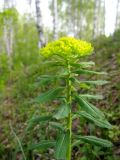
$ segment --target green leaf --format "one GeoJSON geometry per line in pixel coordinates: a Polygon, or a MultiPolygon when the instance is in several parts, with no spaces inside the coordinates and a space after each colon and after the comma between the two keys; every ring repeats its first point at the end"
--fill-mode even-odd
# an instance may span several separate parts
{"type": "Polygon", "coordinates": [[[65,105],[61,105],[58,109],[58,110],[53,117],[59,120],[60,119],[66,118],[70,112],[70,106],[66,104],[67,105],[63,104],[65,105]]]}
{"type": "Polygon", "coordinates": [[[32,84],[33,89],[36,89],[41,86],[44,85],[48,84],[50,81],[46,80],[47,79],[43,79],[38,82],[34,82],[36,83],[32,84]]]}
{"type": "MultiPolygon", "coordinates": [[[[105,116],[103,112],[98,108],[92,104],[88,102],[88,103],[94,111],[98,114],[99,114],[97,117],[105,119],[105,116]]],[[[94,115],[93,114],[93,116],[94,116],[94,115]]]]}
{"type": "Polygon", "coordinates": [[[104,80],[97,80],[95,81],[81,81],[78,83],[85,83],[95,85],[103,85],[109,83],[108,81],[104,80]]]}
{"type": "Polygon", "coordinates": [[[64,70],[65,71],[55,75],[42,75],[38,78],[38,82],[34,83],[33,86],[34,87],[36,88],[41,85],[46,85],[48,83],[59,80],[60,79],[64,79],[68,74],[68,72],[64,70]]]}
{"type": "Polygon", "coordinates": [[[88,101],[81,97],[77,95],[75,95],[75,98],[79,104],[82,109],[91,115],[95,117],[97,117],[103,119],[105,118],[104,114],[97,108],[93,105],[88,102],[88,101]]]}
{"type": "Polygon", "coordinates": [[[96,118],[88,113],[84,111],[79,112],[75,113],[78,114],[78,115],[88,119],[89,120],[93,122],[98,126],[104,128],[112,129],[111,128],[113,127],[111,125],[107,120],[103,119],[96,118]]]}
{"type": "Polygon", "coordinates": [[[85,94],[81,94],[79,95],[83,98],[91,99],[95,99],[98,100],[99,99],[103,99],[103,96],[101,95],[93,95],[85,94]]]}
{"type": "Polygon", "coordinates": [[[51,120],[52,119],[52,115],[49,115],[45,116],[41,116],[35,117],[29,120],[27,130],[28,130],[34,127],[35,125],[40,123],[41,122],[47,122],[51,120]]]}
{"type": "Polygon", "coordinates": [[[55,146],[56,142],[51,140],[45,140],[41,141],[41,142],[37,144],[33,144],[29,146],[28,145],[28,150],[32,150],[37,149],[41,150],[50,148],[55,146]]]}
{"type": "Polygon", "coordinates": [[[79,80],[76,78],[72,77],[71,80],[73,82],[75,82],[80,85],[82,84],[95,85],[103,85],[109,83],[108,81],[102,80],[92,81],[88,81],[82,80],[84,81],[79,80]]]}
{"type": "Polygon", "coordinates": [[[29,120],[29,122],[36,123],[47,121],[49,121],[52,117],[52,115],[49,115],[45,116],[41,116],[35,117],[29,120]]]}
{"type": "Polygon", "coordinates": [[[47,85],[52,82],[57,81],[59,79],[64,77],[64,75],[42,75],[38,78],[37,82],[36,82],[31,86],[35,89],[43,85],[47,85]]]}
{"type": "Polygon", "coordinates": [[[103,147],[112,147],[113,146],[111,142],[110,141],[99,138],[98,138],[95,136],[77,136],[77,139],[79,139],[83,141],[84,142],[85,142],[95,145],[103,147]]]}
{"type": "Polygon", "coordinates": [[[40,103],[44,103],[50,101],[51,101],[56,98],[58,97],[59,93],[63,91],[65,89],[62,87],[58,87],[60,88],[57,88],[50,90],[45,93],[42,94],[33,100],[32,102],[40,103]]]}
{"type": "Polygon", "coordinates": [[[86,68],[96,65],[95,64],[95,63],[91,61],[89,62],[82,62],[78,64],[79,63],[71,63],[71,66],[79,68],[77,67],[86,68]]]}
{"type": "Polygon", "coordinates": [[[47,85],[53,81],[57,80],[58,78],[58,77],[54,75],[55,76],[49,75],[50,76],[46,75],[42,75],[44,76],[39,77],[37,82],[36,82],[31,86],[35,88],[33,89],[37,89],[37,88],[43,85],[47,85]]]}
{"type": "Polygon", "coordinates": [[[108,73],[104,72],[99,72],[88,70],[78,69],[80,70],[76,70],[72,72],[78,74],[91,74],[89,75],[93,74],[102,75],[106,75],[108,73]]]}
{"type": "Polygon", "coordinates": [[[66,65],[62,62],[64,61],[46,61],[40,64],[44,65],[57,66],[64,66],[66,65]]]}
{"type": "Polygon", "coordinates": [[[64,129],[63,125],[57,122],[49,122],[49,124],[50,126],[63,132],[64,130],[64,129]]]}
{"type": "Polygon", "coordinates": [[[57,80],[56,79],[64,77],[64,75],[66,74],[62,73],[58,75],[42,75],[37,79],[41,80],[43,79],[46,80],[44,79],[49,80],[55,80],[53,79],[57,80]]]}
{"type": "Polygon", "coordinates": [[[75,140],[72,144],[72,148],[76,146],[80,146],[78,145],[83,144],[83,142],[79,140],[75,140]]]}
{"type": "Polygon", "coordinates": [[[69,134],[68,130],[66,133],[63,133],[58,136],[58,139],[56,143],[55,154],[55,158],[58,160],[65,160],[66,159],[66,155],[68,148],[70,140],[69,134]]]}
{"type": "Polygon", "coordinates": [[[55,79],[55,80],[60,77],[57,75],[41,75],[39,78],[40,82],[42,80],[50,80],[50,81],[55,79]]]}

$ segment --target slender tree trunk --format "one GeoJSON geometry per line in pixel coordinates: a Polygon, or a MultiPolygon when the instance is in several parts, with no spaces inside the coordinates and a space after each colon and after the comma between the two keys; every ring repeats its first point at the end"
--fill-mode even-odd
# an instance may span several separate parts
{"type": "Polygon", "coordinates": [[[115,28],[116,30],[120,28],[120,0],[117,0],[116,15],[116,19],[115,28]]]}
{"type": "MultiPolygon", "coordinates": [[[[8,58],[8,65],[10,66],[8,66],[10,70],[12,67],[12,59],[13,45],[13,29],[11,24],[9,24],[10,26],[5,25],[4,28],[4,39],[6,51],[8,58]]],[[[5,19],[4,20],[5,22],[5,19]]]]}
{"type": "MultiPolygon", "coordinates": [[[[6,52],[9,58],[10,56],[11,58],[12,51],[13,37],[13,29],[12,22],[12,18],[8,19],[4,18],[4,39],[6,48],[6,52]]],[[[9,7],[10,9],[10,3],[9,2],[11,1],[7,0],[4,0],[4,10],[8,9],[9,7]]]]}
{"type": "MultiPolygon", "coordinates": [[[[10,70],[12,67],[12,59],[13,45],[13,27],[12,23],[13,25],[13,21],[12,17],[9,19],[4,18],[4,40],[5,44],[6,52],[8,56],[8,66],[10,70]]],[[[13,7],[13,3],[8,3],[12,1],[4,0],[4,10],[8,9],[10,6],[13,7]]]]}
{"type": "Polygon", "coordinates": [[[75,0],[74,4],[75,2],[75,13],[74,11],[75,17],[74,15],[75,20],[74,31],[74,37],[76,37],[77,39],[78,35],[78,26],[79,28],[78,23],[78,0],[75,0]]]}
{"type": "Polygon", "coordinates": [[[57,0],[53,0],[53,38],[56,39],[58,38],[58,17],[57,4],[57,0]]]}
{"type": "Polygon", "coordinates": [[[40,4],[41,1],[39,0],[35,0],[36,8],[36,13],[37,23],[37,27],[39,38],[38,47],[40,48],[44,46],[45,44],[44,34],[43,29],[42,18],[40,4]]]}
{"type": "Polygon", "coordinates": [[[83,0],[81,0],[80,3],[81,7],[80,5],[81,10],[80,8],[80,14],[79,12],[80,16],[80,19],[78,25],[79,23],[79,35],[81,39],[82,37],[83,33],[82,35],[83,29],[83,10],[82,12],[83,8],[82,9],[83,5],[83,0]]]}
{"type": "Polygon", "coordinates": [[[99,34],[103,34],[101,35],[105,34],[105,0],[101,0],[99,6],[99,14],[97,15],[100,15],[99,24],[99,34]]]}
{"type": "Polygon", "coordinates": [[[105,34],[105,0],[94,0],[94,13],[93,28],[93,38],[95,38],[99,35],[101,34],[105,34]]]}
{"type": "Polygon", "coordinates": [[[69,5],[67,7],[67,26],[69,27],[66,28],[66,32],[72,34],[72,30],[73,31],[71,22],[72,16],[71,14],[72,10],[72,0],[69,0],[69,5]]]}
{"type": "Polygon", "coordinates": [[[76,31],[76,12],[77,10],[76,5],[76,1],[78,0],[72,0],[71,11],[70,10],[71,14],[71,20],[73,31],[74,38],[76,35],[75,36],[76,31]]]}
{"type": "Polygon", "coordinates": [[[102,34],[105,34],[105,26],[106,28],[105,23],[105,19],[106,21],[105,17],[106,13],[105,4],[105,0],[103,2],[103,17],[104,15],[103,20],[103,29],[102,34]]]}
{"type": "Polygon", "coordinates": [[[98,13],[99,5],[100,0],[94,0],[94,14],[93,27],[93,38],[97,38],[96,37],[98,33],[98,28],[99,30],[98,25],[98,17],[99,19],[98,15],[99,17],[98,13]]]}

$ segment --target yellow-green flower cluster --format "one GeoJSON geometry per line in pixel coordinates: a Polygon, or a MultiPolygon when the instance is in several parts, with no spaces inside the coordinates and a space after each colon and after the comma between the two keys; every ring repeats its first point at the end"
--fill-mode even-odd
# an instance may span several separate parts
{"type": "Polygon", "coordinates": [[[93,49],[93,48],[90,43],[89,43],[85,41],[76,39],[72,37],[63,37],[58,40],[54,41],[50,43],[45,47],[40,50],[41,55],[43,55],[45,57],[50,57],[54,55],[56,55],[66,58],[73,58],[80,57],[84,56],[89,55],[92,53],[93,49]]]}

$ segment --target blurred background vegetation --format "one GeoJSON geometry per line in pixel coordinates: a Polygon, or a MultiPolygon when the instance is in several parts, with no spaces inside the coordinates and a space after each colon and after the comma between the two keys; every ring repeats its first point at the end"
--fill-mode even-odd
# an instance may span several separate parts
{"type": "MultiPolygon", "coordinates": [[[[57,72],[43,66],[43,59],[39,54],[39,48],[45,46],[47,43],[60,37],[69,35],[81,39],[90,41],[95,48],[94,53],[89,59],[96,62],[95,70],[107,71],[108,75],[101,78],[106,78],[110,83],[103,87],[96,87],[96,90],[103,94],[104,98],[102,101],[95,101],[94,103],[105,112],[107,118],[113,126],[112,130],[108,131],[104,129],[94,128],[91,124],[84,126],[84,130],[81,129],[84,119],[79,122],[74,122],[73,127],[73,131],[80,130],[78,131],[87,134],[89,130],[102,137],[111,140],[115,146],[111,149],[104,149],[97,147],[92,148],[90,145],[80,146],[80,153],[75,147],[73,151],[73,160],[120,160],[120,28],[120,1],[118,0],[117,5],[116,24],[114,33],[108,36],[105,35],[105,0],[99,0],[49,0],[49,9],[53,18],[53,23],[52,27],[45,27],[42,22],[45,17],[42,17],[40,0],[26,0],[30,8],[34,2],[36,10],[35,15],[31,12],[22,15],[16,10],[15,0],[4,0],[3,6],[0,11],[0,123],[0,160],[19,160],[23,159],[20,149],[18,146],[18,142],[17,138],[20,140],[22,145],[25,150],[25,153],[29,160],[35,159],[36,160],[53,160],[53,151],[49,150],[47,152],[36,150],[33,152],[27,151],[28,144],[38,142],[42,139],[46,138],[44,133],[48,131],[43,129],[44,124],[39,125],[35,125],[35,127],[28,131],[26,131],[29,120],[36,115],[41,115],[52,110],[52,106],[42,106],[30,103],[31,100],[49,87],[49,81],[46,88],[41,85],[39,76],[45,72],[51,72],[55,74],[57,72]]],[[[81,88],[81,93],[85,90],[89,90],[90,86],[83,85],[81,88]]],[[[51,135],[46,136],[54,136],[55,132],[51,132],[51,135]]],[[[57,102],[53,102],[53,106],[54,108],[57,102]]]]}

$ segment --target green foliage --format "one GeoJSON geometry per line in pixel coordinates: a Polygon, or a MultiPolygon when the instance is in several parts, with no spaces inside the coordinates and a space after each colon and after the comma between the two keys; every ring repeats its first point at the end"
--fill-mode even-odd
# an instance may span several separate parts
{"type": "Polygon", "coordinates": [[[67,117],[70,112],[70,106],[68,105],[62,104],[64,105],[62,105],[59,107],[57,112],[55,113],[54,118],[58,119],[56,120],[62,119],[66,117],[67,117]]]}
{"type": "Polygon", "coordinates": [[[0,57],[0,76],[1,74],[0,81],[0,90],[4,89],[5,85],[7,81],[7,79],[9,75],[8,61],[8,57],[4,54],[1,54],[0,57]]]}
{"type": "Polygon", "coordinates": [[[42,94],[33,100],[33,102],[36,102],[42,104],[40,103],[44,103],[54,99],[57,98],[60,92],[63,91],[64,88],[60,87],[58,88],[56,88],[51,90],[47,92],[42,94]]]}
{"type": "Polygon", "coordinates": [[[98,126],[102,128],[106,128],[110,129],[113,127],[104,119],[98,118],[98,119],[95,117],[84,111],[79,112],[77,114],[81,117],[83,117],[87,119],[92,122],[93,122],[98,126]]]}
{"type": "Polygon", "coordinates": [[[39,116],[34,118],[34,116],[29,122],[29,126],[28,124],[27,130],[29,130],[33,128],[36,124],[45,122],[49,122],[52,118],[53,117],[49,115],[47,116],[40,116],[42,117],[39,116]]]}
{"type": "Polygon", "coordinates": [[[18,17],[18,11],[14,8],[10,8],[5,10],[2,12],[3,19],[4,17],[7,21],[8,20],[12,18],[13,22],[11,23],[15,23],[17,21],[18,17]]]}
{"type": "MultiPolygon", "coordinates": [[[[77,89],[74,85],[76,83],[80,83],[79,79],[79,75],[85,75],[83,74],[90,75],[88,74],[103,75],[107,73],[103,72],[99,72],[88,70],[85,69],[88,68],[94,65],[94,63],[92,62],[79,62],[79,56],[73,56],[77,54],[75,48],[73,51],[72,49],[78,44],[74,43],[74,47],[67,43],[67,37],[66,40],[66,46],[59,45],[57,49],[58,51],[58,48],[60,52],[59,54],[60,58],[56,57],[56,50],[55,45],[53,45],[60,41],[59,40],[48,44],[47,46],[40,50],[40,53],[44,56],[51,59],[53,65],[51,65],[51,69],[52,68],[56,67],[56,63],[53,63],[53,60],[58,61],[59,68],[58,69],[59,73],[58,77],[56,73],[56,75],[52,77],[48,74],[49,75],[41,76],[45,79],[46,79],[51,82],[51,77],[54,83],[55,80],[56,82],[56,76],[58,80],[59,78],[59,87],[57,88],[53,88],[53,89],[41,94],[41,95],[34,99],[33,102],[36,103],[42,104],[48,102],[46,103],[52,104],[53,100],[57,100],[59,107],[54,109],[52,113],[48,115],[47,117],[51,117],[50,119],[45,117],[42,118],[40,117],[35,118],[35,122],[41,123],[41,120],[49,121],[48,126],[52,129],[57,129],[57,139],[54,137],[56,145],[54,146],[55,158],[59,160],[59,159],[63,159],[70,160],[71,158],[71,150],[75,143],[81,143],[80,141],[89,143],[89,144],[101,146],[106,147],[112,147],[112,143],[107,140],[101,139],[97,137],[91,135],[89,136],[83,136],[78,133],[75,136],[72,131],[72,123],[73,119],[79,118],[81,121],[81,117],[83,117],[88,120],[89,123],[93,122],[94,123],[98,126],[104,128],[110,129],[112,128],[111,124],[107,121],[104,114],[96,107],[88,101],[85,99],[102,99],[101,95],[79,94],[81,95],[78,94],[77,89]],[[73,111],[73,107],[72,103],[77,103],[76,109],[75,107],[76,112],[73,111]],[[72,51],[73,52],[69,53],[64,49],[70,46],[69,50],[72,50],[72,51]],[[62,57],[61,55],[60,57],[60,53],[62,53],[62,57]],[[54,59],[51,58],[52,55],[54,59]],[[60,74],[61,76],[62,74],[62,80],[61,78],[60,74]],[[64,68],[64,73],[63,70],[63,66],[64,68]]],[[[93,84],[98,85],[106,84],[108,82],[106,81],[101,81],[103,80],[95,81],[89,80],[91,81],[84,81],[84,83],[92,84],[94,88],[93,84]]],[[[79,43],[83,49],[81,53],[86,55],[86,49],[84,49],[84,43],[79,43]]],[[[86,42],[86,47],[88,47],[88,46],[86,42]]],[[[31,121],[34,122],[34,119],[31,121]]],[[[51,63],[47,63],[50,65],[51,63]]],[[[88,50],[91,51],[91,49],[88,50]]]]}
{"type": "Polygon", "coordinates": [[[49,122],[49,125],[54,128],[59,130],[60,131],[64,132],[64,127],[62,126],[63,125],[57,122],[49,122]]]}
{"type": "MultiPolygon", "coordinates": [[[[1,23],[0,32],[0,88],[0,121],[5,123],[1,123],[0,132],[0,141],[2,145],[0,151],[1,152],[0,159],[13,159],[15,152],[19,153],[19,148],[17,143],[14,139],[9,126],[9,121],[12,121],[14,129],[16,133],[20,139],[24,139],[24,131],[26,128],[27,119],[30,119],[33,114],[38,110],[36,104],[35,108],[29,107],[28,100],[32,99],[36,94],[35,88],[32,87],[32,85],[36,80],[38,76],[42,73],[42,69],[39,64],[42,60],[38,53],[38,46],[37,48],[38,39],[37,30],[35,25],[35,21],[29,17],[20,16],[15,9],[11,8],[0,13],[0,25],[1,23]],[[5,17],[8,22],[8,28],[10,23],[14,33],[13,40],[14,41],[13,50],[11,57],[12,64],[11,71],[9,68],[8,56],[7,55],[4,43],[4,32],[3,28],[5,24],[2,21],[5,17]]],[[[21,142],[24,147],[24,143],[30,142],[31,140],[32,133],[27,136],[26,140],[21,142]]],[[[38,88],[36,92],[39,92],[38,88]]],[[[26,154],[27,156],[27,151],[26,154]]]]}
{"type": "MultiPolygon", "coordinates": [[[[79,138],[80,140],[91,144],[94,145],[105,147],[112,147],[112,143],[106,140],[104,140],[100,138],[98,138],[94,136],[78,136],[78,140],[79,138]]],[[[77,143],[78,145],[78,142],[77,143]]]]}
{"type": "Polygon", "coordinates": [[[70,140],[69,137],[70,139],[69,134],[70,134],[68,130],[66,133],[61,133],[58,137],[56,142],[55,153],[55,158],[58,159],[65,159],[66,157],[67,152],[69,145],[70,140]]]}
{"type": "Polygon", "coordinates": [[[88,102],[88,101],[81,97],[77,95],[75,97],[76,100],[79,104],[83,111],[84,110],[85,111],[96,118],[103,118],[104,120],[105,117],[103,113],[97,108],[93,105],[88,102]]]}
{"type": "Polygon", "coordinates": [[[3,29],[4,31],[4,27],[6,27],[8,29],[15,26],[15,25],[18,21],[19,16],[18,11],[14,8],[10,8],[6,9],[1,12],[0,13],[0,22],[1,26],[0,31],[0,35],[4,34],[3,29]]]}
{"type": "Polygon", "coordinates": [[[55,146],[55,142],[53,141],[47,140],[42,141],[41,143],[37,144],[33,144],[28,147],[28,150],[41,149],[43,150],[48,148],[51,147],[55,146]]]}

